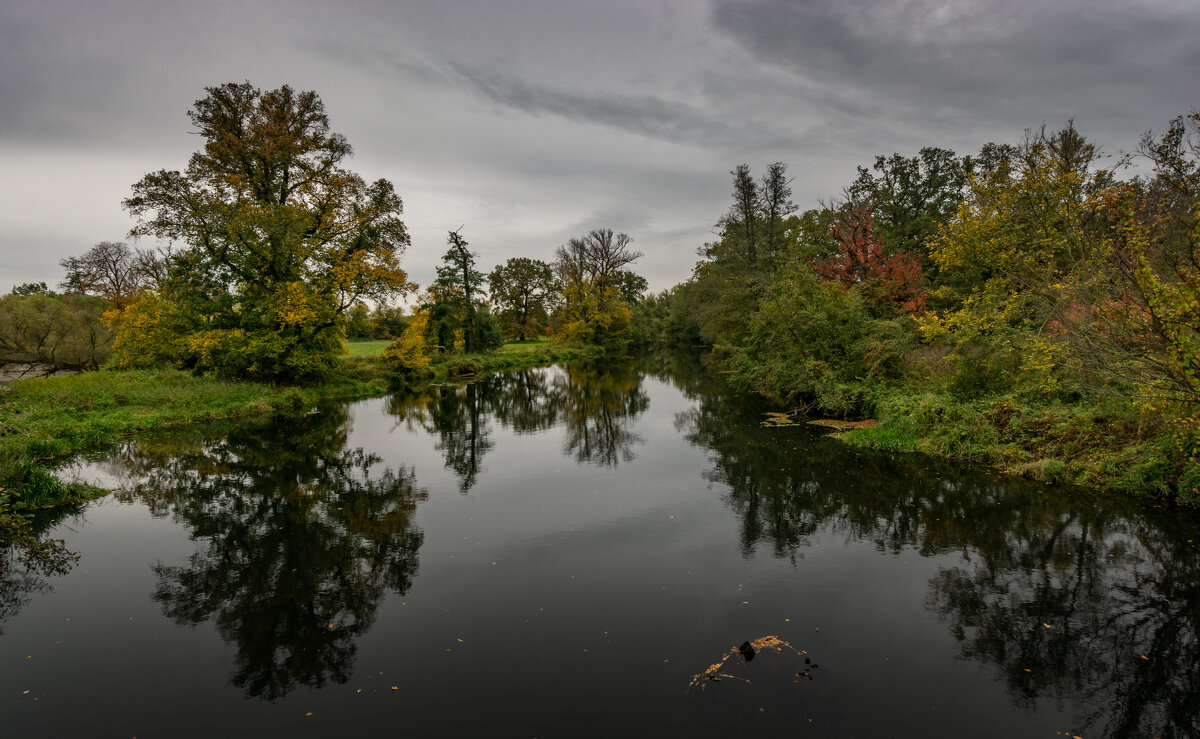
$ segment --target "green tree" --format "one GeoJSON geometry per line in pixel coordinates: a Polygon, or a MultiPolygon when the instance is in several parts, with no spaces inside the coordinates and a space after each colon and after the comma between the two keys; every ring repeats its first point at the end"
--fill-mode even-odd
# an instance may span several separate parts
{"type": "Polygon", "coordinates": [[[917,156],[906,157],[896,153],[889,157],[877,156],[873,168],[875,174],[863,167],[858,167],[858,177],[847,190],[853,201],[866,204],[873,210],[880,235],[888,253],[909,252],[926,255],[928,240],[937,233],[938,226],[950,219],[962,199],[967,180],[975,164],[971,157],[958,158],[953,151],[934,147],[924,147],[917,156]]]}
{"type": "Polygon", "coordinates": [[[791,181],[786,175],[786,163],[776,162],[768,166],[767,173],[763,175],[759,188],[760,217],[764,234],[764,250],[768,268],[773,271],[778,265],[784,249],[785,239],[784,233],[788,219],[796,210],[796,206],[791,200],[791,181]]]}
{"type": "Polygon", "coordinates": [[[435,318],[444,327],[448,318],[458,324],[454,328],[461,333],[461,339],[464,350],[467,354],[494,349],[503,342],[495,323],[482,299],[486,276],[475,267],[476,254],[468,249],[468,243],[457,230],[448,232],[449,248],[443,257],[443,265],[437,268],[437,278],[433,292],[436,302],[449,309],[438,312],[435,318]]]}
{"type": "Polygon", "coordinates": [[[733,204],[730,210],[718,225],[731,232],[735,237],[740,247],[740,252],[749,267],[754,267],[758,255],[757,251],[758,223],[760,212],[760,194],[748,164],[741,164],[729,173],[733,176],[733,204]]]}
{"type": "Polygon", "coordinates": [[[347,338],[354,339],[369,339],[373,337],[374,328],[371,323],[371,313],[369,308],[365,303],[359,302],[351,306],[346,313],[346,320],[345,329],[347,338]]]}
{"type": "Polygon", "coordinates": [[[24,297],[40,294],[52,294],[45,282],[31,282],[29,283],[23,283],[14,287],[11,292],[12,295],[24,297]]]}
{"type": "Polygon", "coordinates": [[[1064,317],[1085,367],[1103,379],[1116,380],[1116,388],[1131,387],[1146,400],[1181,402],[1197,424],[1194,408],[1200,397],[1200,112],[1174,119],[1159,139],[1146,133],[1137,153],[1153,167],[1148,179],[1106,189],[1093,200],[1095,211],[1104,218],[1101,258],[1089,280],[1080,280],[1073,307],[1064,317]]]}
{"type": "Polygon", "coordinates": [[[292,379],[318,376],[331,368],[340,346],[346,311],[365,297],[382,301],[413,289],[398,261],[410,238],[399,216],[403,205],[389,182],[381,179],[369,184],[342,164],[353,151],[344,137],[331,131],[324,105],[314,91],[295,92],[289,85],[265,92],[247,83],[210,87],[188,115],[205,142],[183,172],[162,170],[148,175],[135,185],[124,205],[138,221],[131,233],[184,242],[185,248],[175,256],[163,295],[177,306],[182,325],[181,362],[196,369],[252,377],[292,379]]]}
{"type": "Polygon", "coordinates": [[[539,323],[538,318],[545,316],[547,303],[557,288],[551,266],[544,262],[523,257],[516,257],[495,268],[488,277],[492,302],[500,311],[500,315],[510,332],[518,335],[521,342],[525,341],[527,334],[536,333],[539,323]]]}

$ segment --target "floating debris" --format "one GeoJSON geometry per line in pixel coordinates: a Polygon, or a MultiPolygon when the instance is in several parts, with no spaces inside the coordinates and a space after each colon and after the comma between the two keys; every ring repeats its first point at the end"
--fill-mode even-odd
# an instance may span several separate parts
{"type": "Polygon", "coordinates": [[[820,419],[818,420],[809,421],[810,424],[834,429],[839,431],[874,428],[878,425],[877,419],[866,419],[857,421],[853,421],[834,419],[820,419]]]}
{"type": "MultiPolygon", "coordinates": [[[[806,656],[806,652],[796,649],[787,642],[774,635],[767,635],[754,640],[747,640],[739,646],[734,646],[718,661],[710,665],[704,670],[692,676],[689,687],[699,686],[703,690],[708,682],[716,682],[726,678],[750,684],[748,679],[724,671],[729,661],[736,657],[736,661],[746,666],[760,651],[771,650],[780,654],[786,649],[799,656],[806,656]]],[[[810,665],[809,669],[816,667],[806,658],[806,663],[810,665]]],[[[803,676],[812,679],[807,672],[803,676]]]]}
{"type": "Polygon", "coordinates": [[[790,413],[774,412],[765,412],[766,420],[762,421],[761,425],[765,427],[796,426],[801,423],[794,419],[790,413]]]}

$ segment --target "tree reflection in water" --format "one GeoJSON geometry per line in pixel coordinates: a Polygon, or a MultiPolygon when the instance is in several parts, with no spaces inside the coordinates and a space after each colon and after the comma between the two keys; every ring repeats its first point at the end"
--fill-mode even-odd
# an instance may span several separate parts
{"type": "Polygon", "coordinates": [[[963,658],[993,666],[1016,704],[1032,710],[1040,698],[1075,705],[1086,719],[1089,737],[1192,737],[1200,723],[1200,560],[1197,556],[1195,518],[1187,512],[1158,512],[1128,501],[1096,499],[1075,491],[1058,491],[918,457],[852,452],[806,428],[762,429],[752,401],[732,395],[717,380],[686,361],[660,362],[647,370],[673,382],[698,403],[676,417],[676,428],[693,444],[709,451],[712,465],[704,477],[725,488],[726,503],[739,515],[743,553],[751,556],[760,543],[769,543],[775,556],[797,557],[806,538],[821,530],[835,532],[890,552],[914,550],[926,556],[959,552],[960,565],[943,568],[929,584],[927,604],[948,625],[963,658]]]}
{"type": "Polygon", "coordinates": [[[1031,707],[1041,697],[1086,705],[1089,729],[1111,737],[1191,737],[1200,725],[1200,562],[1187,536],[1196,536],[1173,517],[1149,514],[1113,515],[1111,501],[1102,508],[1078,504],[1067,510],[1048,501],[1031,500],[1026,522],[985,545],[968,542],[975,556],[961,566],[943,569],[931,584],[929,599],[961,644],[962,657],[993,665],[1016,703],[1031,707]]]}
{"type": "Polygon", "coordinates": [[[312,687],[347,681],[356,653],[355,640],[369,629],[386,591],[407,592],[418,569],[418,552],[423,536],[412,521],[417,503],[425,498],[409,468],[378,470],[380,459],[359,449],[346,449],[348,422],[345,408],[333,408],[314,414],[241,423],[213,442],[187,438],[125,444],[109,459],[128,470],[133,494],[157,514],[186,525],[203,547],[183,566],[156,565],[157,584],[154,596],[168,616],[185,625],[213,620],[224,639],[237,648],[236,669],[231,682],[253,697],[274,701],[300,685],[312,687]]]}
{"type": "MultiPolygon", "coordinates": [[[[29,557],[17,544],[8,545],[0,542],[0,636],[4,635],[3,624],[14,617],[37,596],[42,596],[55,591],[47,577],[63,575],[72,569],[79,556],[58,545],[41,551],[42,556],[29,557]]],[[[29,518],[33,533],[42,538],[48,530],[70,516],[77,515],[82,509],[82,505],[72,504],[49,509],[37,510],[25,515],[29,518]]]]}
{"type": "Polygon", "coordinates": [[[564,451],[578,462],[613,467],[636,458],[635,446],[644,443],[642,437],[631,430],[632,422],[649,408],[649,396],[641,386],[642,377],[629,361],[604,363],[584,361],[567,365],[565,375],[557,375],[553,390],[561,406],[566,435],[564,451]]]}
{"type": "Polygon", "coordinates": [[[649,407],[649,397],[641,387],[641,377],[631,362],[596,362],[580,361],[562,367],[500,373],[462,386],[437,386],[417,395],[389,397],[387,411],[409,430],[421,429],[437,438],[435,448],[443,453],[445,467],[457,475],[460,492],[467,493],[479,482],[484,457],[494,449],[492,420],[518,434],[537,433],[561,424],[565,433],[564,452],[577,461],[612,467],[636,458],[635,446],[645,441],[631,429],[633,421],[649,407]]]}

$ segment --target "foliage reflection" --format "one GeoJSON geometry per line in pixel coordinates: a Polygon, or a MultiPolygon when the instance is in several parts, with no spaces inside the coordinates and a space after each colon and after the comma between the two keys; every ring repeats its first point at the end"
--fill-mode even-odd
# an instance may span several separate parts
{"type": "Polygon", "coordinates": [[[580,462],[612,467],[636,459],[636,446],[645,442],[632,428],[634,420],[649,408],[649,397],[641,386],[641,376],[631,362],[582,362],[571,363],[562,368],[515,371],[495,375],[459,387],[439,386],[415,396],[394,396],[388,400],[387,411],[409,430],[421,429],[437,438],[435,448],[443,453],[445,466],[458,478],[460,492],[467,493],[479,482],[484,457],[494,449],[492,421],[519,434],[538,433],[560,425],[564,428],[564,453],[580,462]]]}
{"type": "Polygon", "coordinates": [[[658,361],[647,370],[671,381],[696,400],[696,407],[676,416],[676,426],[690,442],[710,452],[711,465],[704,477],[725,491],[727,505],[739,516],[743,551],[747,556],[766,543],[776,556],[800,557],[805,539],[819,531],[836,533],[889,552],[914,550],[925,556],[958,554],[956,565],[942,568],[929,585],[927,601],[959,643],[961,657],[992,666],[1016,705],[1033,710],[1039,698],[1073,704],[1084,718],[1089,737],[1189,737],[1200,722],[1200,566],[1195,515],[1179,511],[1163,513],[1123,500],[1097,500],[1078,492],[1058,491],[918,457],[853,452],[807,428],[762,428],[754,404],[730,394],[694,363],[658,361]]]}
{"type": "Polygon", "coordinates": [[[183,625],[213,620],[223,637],[237,648],[236,669],[231,682],[255,698],[275,700],[299,686],[318,687],[329,681],[341,683],[349,678],[356,651],[355,640],[369,629],[385,592],[407,592],[417,571],[422,534],[412,521],[417,502],[425,498],[409,468],[381,468],[380,459],[359,449],[346,449],[348,418],[344,407],[312,414],[240,424],[214,442],[186,438],[127,444],[109,458],[126,470],[132,481],[131,494],[143,501],[155,515],[169,515],[189,529],[202,548],[183,566],[158,564],[155,597],[167,615],[183,625]]]}

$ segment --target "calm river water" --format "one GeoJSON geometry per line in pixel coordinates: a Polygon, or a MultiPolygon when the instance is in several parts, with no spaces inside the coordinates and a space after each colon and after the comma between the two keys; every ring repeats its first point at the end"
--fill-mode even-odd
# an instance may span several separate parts
{"type": "Polygon", "coordinates": [[[49,531],[82,556],[69,575],[48,578],[10,576],[0,586],[0,733],[7,737],[442,736],[1085,737],[1189,737],[1200,730],[1200,517],[1041,486],[924,458],[855,452],[809,427],[763,428],[760,402],[731,394],[693,358],[661,357],[624,363],[574,365],[498,375],[470,385],[319,408],[295,416],[189,429],[185,433],[123,444],[78,467],[80,475],[106,479],[121,491],[58,520],[49,531]],[[732,648],[770,636],[785,642],[745,660],[732,648]]]}

